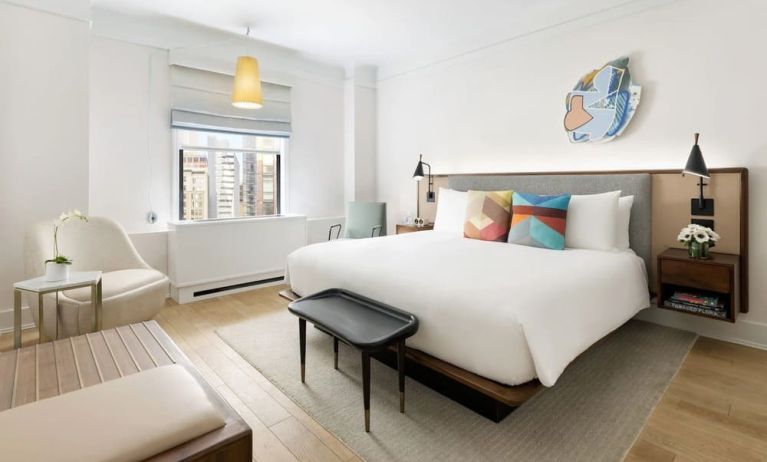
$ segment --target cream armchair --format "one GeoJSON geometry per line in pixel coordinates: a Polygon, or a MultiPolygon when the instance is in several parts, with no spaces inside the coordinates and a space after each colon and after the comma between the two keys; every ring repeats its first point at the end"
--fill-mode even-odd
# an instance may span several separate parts
{"type": "MultiPolygon", "coordinates": [[[[140,257],[123,228],[115,221],[101,217],[90,217],[88,222],[69,221],[59,229],[59,248],[62,254],[73,260],[72,271],[102,270],[103,329],[148,320],[154,317],[163,305],[168,292],[168,279],[164,274],[152,268],[140,257]]],[[[59,296],[58,333],[60,337],[78,335],[89,331],[93,314],[90,297],[90,287],[60,292],[59,296]]],[[[25,270],[28,278],[44,275],[44,260],[51,258],[53,246],[53,222],[38,223],[28,231],[25,241],[25,270]]],[[[45,325],[47,338],[54,338],[57,326],[54,322],[55,294],[45,295],[45,325]]],[[[36,324],[38,320],[37,296],[29,296],[27,300],[36,324]]]]}

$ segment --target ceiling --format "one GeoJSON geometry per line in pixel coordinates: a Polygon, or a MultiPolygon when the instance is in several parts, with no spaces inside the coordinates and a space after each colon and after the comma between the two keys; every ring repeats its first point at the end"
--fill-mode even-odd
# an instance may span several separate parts
{"type": "Polygon", "coordinates": [[[252,28],[251,37],[295,50],[310,57],[338,65],[374,65],[392,72],[412,69],[550,27],[637,2],[642,0],[373,0],[92,0],[92,6],[125,13],[171,17],[217,29],[242,33],[249,24],[252,28]]]}

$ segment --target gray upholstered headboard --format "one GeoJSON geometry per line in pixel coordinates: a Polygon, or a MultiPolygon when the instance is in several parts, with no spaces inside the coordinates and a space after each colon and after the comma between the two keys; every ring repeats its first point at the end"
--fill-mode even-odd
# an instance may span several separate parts
{"type": "Polygon", "coordinates": [[[545,174],[527,175],[523,174],[495,175],[448,175],[448,182],[451,189],[464,191],[471,190],[513,190],[538,194],[560,194],[564,193],[581,194],[592,194],[620,190],[622,196],[634,195],[629,229],[630,245],[636,254],[645,260],[648,271],[651,266],[651,234],[652,184],[650,174],[645,173],[635,174],[607,174],[545,174]]]}

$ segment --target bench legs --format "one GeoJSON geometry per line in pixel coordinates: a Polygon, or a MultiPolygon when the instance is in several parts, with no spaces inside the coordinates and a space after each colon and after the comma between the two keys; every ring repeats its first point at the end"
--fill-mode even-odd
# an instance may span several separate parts
{"type": "Polygon", "coordinates": [[[361,355],[362,361],[363,389],[364,410],[365,418],[365,431],[370,432],[370,352],[363,351],[361,355]]]}
{"type": "Polygon", "coordinates": [[[400,340],[397,345],[398,373],[399,377],[400,411],[402,413],[404,413],[405,400],[404,390],[405,392],[405,340],[400,340]]]}
{"type": "MultiPolygon", "coordinates": [[[[362,351],[361,356],[365,426],[365,431],[370,433],[370,390],[371,386],[370,381],[371,353],[366,351],[362,351]]],[[[397,356],[399,387],[400,405],[400,412],[404,414],[405,402],[405,357],[406,345],[404,339],[397,343],[397,356]]],[[[306,338],[306,320],[299,318],[299,330],[301,373],[301,382],[305,383],[306,338]]],[[[338,370],[339,339],[333,336],[334,368],[338,370]]]]}
{"type": "Polygon", "coordinates": [[[300,352],[301,374],[301,382],[305,384],[305,368],[306,346],[306,320],[299,318],[299,325],[300,347],[300,352]]]}
{"type": "Polygon", "coordinates": [[[337,337],[333,337],[333,341],[334,359],[334,369],[338,370],[338,365],[339,345],[339,341],[337,337]]]}

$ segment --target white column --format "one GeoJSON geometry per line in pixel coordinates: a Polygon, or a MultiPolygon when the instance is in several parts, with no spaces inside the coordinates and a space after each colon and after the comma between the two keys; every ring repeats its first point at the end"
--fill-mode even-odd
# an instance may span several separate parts
{"type": "Polygon", "coordinates": [[[376,201],[376,100],[377,96],[376,85],[376,68],[368,66],[347,67],[347,76],[344,89],[344,172],[345,200],[350,201],[376,201]]]}

